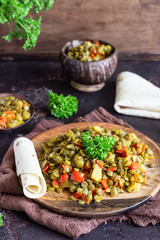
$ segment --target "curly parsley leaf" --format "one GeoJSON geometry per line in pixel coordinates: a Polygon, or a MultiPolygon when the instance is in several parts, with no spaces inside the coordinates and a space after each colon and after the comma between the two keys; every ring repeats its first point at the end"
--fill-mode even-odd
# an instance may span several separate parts
{"type": "Polygon", "coordinates": [[[103,160],[106,156],[107,154],[111,149],[111,148],[115,143],[115,139],[111,136],[107,137],[109,136],[100,137],[102,136],[97,135],[93,138],[91,137],[89,132],[88,131],[81,135],[82,145],[85,150],[86,154],[94,159],[95,158],[99,160],[103,160]]]}
{"type": "Polygon", "coordinates": [[[59,95],[56,94],[51,91],[48,92],[49,100],[49,108],[51,112],[52,115],[56,117],[61,119],[64,118],[68,118],[74,114],[72,113],[77,113],[78,109],[78,102],[77,98],[70,95],[69,95],[65,97],[64,98],[63,94],[59,95]]]}
{"type": "Polygon", "coordinates": [[[1,227],[3,223],[2,214],[0,214],[0,227],[1,227]]]}
{"type": "Polygon", "coordinates": [[[24,39],[25,41],[24,45],[21,47],[25,49],[23,50],[28,50],[36,46],[37,40],[40,33],[41,20],[41,16],[39,16],[37,20],[33,19],[33,17],[31,14],[32,9],[36,14],[40,13],[42,10],[46,11],[50,9],[52,6],[54,2],[54,0],[43,0],[45,1],[39,0],[0,0],[0,23],[3,24],[7,21],[10,29],[10,31],[7,36],[3,36],[3,39],[9,42],[11,41],[14,36],[20,40],[24,39]],[[13,30],[11,24],[13,22],[15,23],[15,27],[13,30]]]}

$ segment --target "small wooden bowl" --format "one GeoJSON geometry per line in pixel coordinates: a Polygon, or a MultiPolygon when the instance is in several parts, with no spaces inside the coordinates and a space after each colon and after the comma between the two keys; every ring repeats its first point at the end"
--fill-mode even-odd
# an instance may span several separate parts
{"type": "Polygon", "coordinates": [[[35,113],[33,104],[27,99],[26,99],[22,96],[16,94],[10,93],[0,93],[0,98],[9,96],[13,96],[21,100],[24,100],[30,104],[31,113],[31,117],[26,121],[20,125],[16,127],[12,128],[0,129],[0,133],[17,133],[15,134],[21,133],[25,130],[30,129],[33,127],[33,122],[34,122],[33,118],[34,114],[35,113]]]}
{"type": "MultiPolygon", "coordinates": [[[[109,79],[114,72],[116,68],[118,59],[118,54],[115,47],[109,43],[99,40],[100,44],[104,44],[106,45],[108,44],[112,46],[113,50],[112,54],[107,58],[103,59],[105,60],[89,62],[76,60],[69,57],[67,55],[68,50],[71,48],[82,44],[85,40],[73,40],[69,42],[68,42],[61,48],[60,53],[60,58],[62,67],[67,74],[71,81],[70,82],[71,86],[80,91],[89,92],[93,92],[102,89],[105,85],[106,80],[109,79]]],[[[92,39],[91,42],[93,41],[92,39]]]]}

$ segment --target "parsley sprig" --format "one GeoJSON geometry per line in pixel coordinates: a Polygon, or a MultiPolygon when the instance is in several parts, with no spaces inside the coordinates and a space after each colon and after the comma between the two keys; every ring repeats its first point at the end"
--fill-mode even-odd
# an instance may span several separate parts
{"type": "Polygon", "coordinates": [[[61,119],[64,118],[68,118],[74,114],[72,113],[77,113],[78,109],[78,102],[77,98],[70,95],[69,95],[65,97],[64,98],[63,94],[59,95],[56,94],[51,91],[48,92],[49,100],[49,108],[51,112],[52,115],[56,117],[61,119]]]}
{"type": "Polygon", "coordinates": [[[10,31],[8,35],[2,37],[7,41],[10,42],[14,36],[20,40],[25,39],[25,42],[22,48],[26,49],[24,50],[28,50],[31,48],[36,46],[37,40],[40,33],[40,29],[41,21],[42,17],[40,15],[37,20],[33,19],[33,18],[31,14],[32,9],[37,14],[41,12],[42,10],[46,11],[50,9],[54,2],[54,0],[4,0],[0,0],[0,23],[3,24],[7,21],[9,26],[10,31]],[[14,30],[13,28],[12,21],[14,24],[14,30]]]}
{"type": "Polygon", "coordinates": [[[1,227],[3,223],[2,214],[0,214],[0,227],[1,227]]]}
{"type": "Polygon", "coordinates": [[[111,136],[107,137],[109,136],[100,137],[102,136],[97,135],[93,138],[91,137],[89,132],[88,131],[81,135],[82,145],[85,150],[86,154],[94,159],[95,158],[99,160],[103,160],[106,156],[107,154],[111,149],[111,148],[115,143],[115,139],[111,136]]]}

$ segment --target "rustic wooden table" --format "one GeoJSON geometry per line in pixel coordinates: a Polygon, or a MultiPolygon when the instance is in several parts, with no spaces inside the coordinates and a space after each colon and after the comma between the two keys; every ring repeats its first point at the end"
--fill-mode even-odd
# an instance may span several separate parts
{"type": "MultiPolygon", "coordinates": [[[[71,94],[77,96],[79,103],[79,112],[68,120],[63,120],[64,123],[72,122],[77,117],[88,113],[99,106],[103,107],[116,117],[121,118],[133,126],[133,127],[147,135],[155,141],[160,142],[159,133],[160,135],[160,124],[159,120],[147,119],[121,115],[116,113],[113,107],[115,96],[116,75],[122,71],[129,71],[134,72],[146,78],[156,85],[160,87],[159,75],[160,69],[160,62],[148,61],[119,61],[117,69],[114,75],[107,82],[105,87],[101,91],[92,93],[83,93],[71,88],[69,82],[63,73],[58,60],[52,61],[0,61],[0,92],[7,92],[20,93],[29,97],[38,107],[38,101],[40,105],[37,109],[38,117],[40,118],[46,114],[45,118],[53,119],[47,111],[44,95],[46,88],[51,89],[58,94],[63,93],[64,95],[71,94]]],[[[31,220],[23,213],[19,213],[11,211],[6,211],[2,209],[0,211],[3,214],[4,224],[0,229],[0,239],[5,239],[10,240],[21,239],[28,240],[32,239],[36,240],[53,239],[60,240],[69,238],[59,233],[37,224],[31,220]]],[[[132,223],[126,222],[119,223],[117,222],[109,222],[107,225],[102,224],[95,229],[90,233],[79,237],[78,240],[91,240],[101,239],[120,240],[125,239],[129,240],[134,239],[156,240],[160,239],[160,224],[150,225],[144,228],[138,226],[132,223]]],[[[15,135],[0,134],[0,161],[3,157],[15,135]]],[[[20,134],[24,134],[29,131],[26,128],[26,131],[20,134]]]]}

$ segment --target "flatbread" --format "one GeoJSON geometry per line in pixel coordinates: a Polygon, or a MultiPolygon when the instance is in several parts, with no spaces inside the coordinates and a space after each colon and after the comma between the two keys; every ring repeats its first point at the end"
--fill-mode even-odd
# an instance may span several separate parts
{"type": "Polygon", "coordinates": [[[42,196],[46,193],[46,183],[41,170],[37,156],[34,146],[33,142],[27,138],[23,137],[19,137],[21,138],[17,138],[14,142],[13,149],[14,147],[15,160],[17,176],[20,177],[21,182],[23,189],[24,195],[28,197],[29,198],[38,198],[42,196]]]}
{"type": "Polygon", "coordinates": [[[127,72],[125,72],[120,73],[117,77],[116,86],[116,95],[114,107],[117,112],[122,114],[149,118],[160,119],[160,88],[157,87],[145,79],[138,75],[134,73],[125,71],[127,72]]]}

